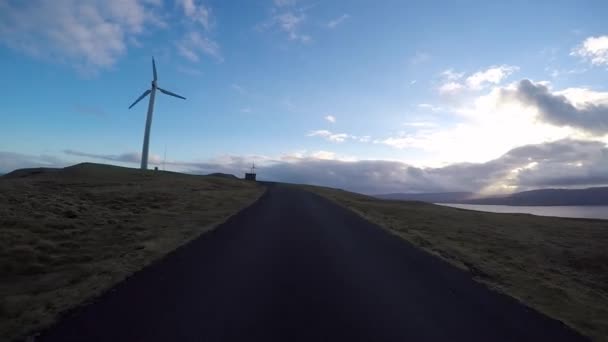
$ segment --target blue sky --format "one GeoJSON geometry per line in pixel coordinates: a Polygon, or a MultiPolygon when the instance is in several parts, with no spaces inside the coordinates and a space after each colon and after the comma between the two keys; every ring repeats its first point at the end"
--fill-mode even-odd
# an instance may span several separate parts
{"type": "Polygon", "coordinates": [[[136,167],[142,141],[147,100],[128,110],[129,104],[151,85],[151,55],[156,56],[160,86],[189,98],[185,101],[158,94],[151,136],[152,165],[159,165],[167,150],[166,168],[201,173],[216,171],[242,173],[253,160],[259,165],[261,178],[339,186],[362,192],[463,190],[487,192],[505,192],[545,186],[564,187],[608,185],[603,173],[608,170],[608,90],[605,82],[608,65],[608,31],[600,14],[608,11],[606,1],[379,1],[297,1],[91,0],[23,1],[0,0],[0,56],[2,64],[0,115],[0,171],[33,166],[63,166],[87,160],[136,167]],[[563,147],[573,151],[564,159],[563,147]]]}

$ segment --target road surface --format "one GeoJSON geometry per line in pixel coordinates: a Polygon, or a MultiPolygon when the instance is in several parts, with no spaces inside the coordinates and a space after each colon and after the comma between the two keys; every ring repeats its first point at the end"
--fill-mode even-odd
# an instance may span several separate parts
{"type": "Polygon", "coordinates": [[[316,195],[276,184],[260,200],[218,228],[130,278],[92,304],[74,312],[39,337],[43,341],[357,341],[577,341],[585,340],[559,322],[541,315],[509,297],[492,292],[473,280],[469,274],[419,250],[337,205],[316,195]]]}

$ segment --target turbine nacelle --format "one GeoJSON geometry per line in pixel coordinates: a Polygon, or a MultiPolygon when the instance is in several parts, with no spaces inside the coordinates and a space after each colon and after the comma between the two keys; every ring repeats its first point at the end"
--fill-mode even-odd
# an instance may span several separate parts
{"type": "Polygon", "coordinates": [[[134,103],[129,106],[129,110],[131,108],[141,100],[147,96],[153,89],[157,89],[164,93],[164,94],[179,98],[184,100],[187,98],[184,97],[169,91],[160,88],[157,84],[157,74],[154,57],[152,60],[153,68],[153,79],[151,82],[151,87],[150,89],[145,91],[134,103]]]}

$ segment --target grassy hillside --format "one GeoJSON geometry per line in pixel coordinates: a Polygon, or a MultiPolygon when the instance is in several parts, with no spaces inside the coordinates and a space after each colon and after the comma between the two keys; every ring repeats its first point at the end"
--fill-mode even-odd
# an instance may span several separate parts
{"type": "Polygon", "coordinates": [[[523,214],[504,214],[476,212],[417,202],[383,200],[339,190],[319,187],[305,186],[305,188],[326,197],[346,207],[415,245],[456,265],[470,271],[476,279],[510,295],[538,310],[567,324],[582,333],[599,341],[608,341],[608,220],[573,219],[542,217],[523,214]]]}
{"type": "Polygon", "coordinates": [[[262,194],[263,188],[254,183],[222,177],[185,175],[171,172],[146,171],[94,164],[82,164],[59,170],[35,169],[18,171],[0,178],[0,286],[0,340],[4,341],[27,333],[51,323],[59,313],[99,294],[132,273],[213,227],[252,202],[262,194]]]}

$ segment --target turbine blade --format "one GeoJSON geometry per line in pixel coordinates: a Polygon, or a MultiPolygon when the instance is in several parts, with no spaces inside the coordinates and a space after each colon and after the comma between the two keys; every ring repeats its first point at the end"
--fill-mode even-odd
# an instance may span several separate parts
{"type": "Polygon", "coordinates": [[[165,94],[176,97],[182,99],[186,100],[186,98],[171,92],[158,87],[157,88],[158,90],[165,94]]]}
{"type": "Polygon", "coordinates": [[[151,91],[150,89],[149,89],[145,91],[134,103],[129,106],[129,110],[130,109],[141,100],[148,95],[151,91]]]}
{"type": "Polygon", "coordinates": [[[157,79],[157,72],[155,64],[155,62],[154,58],[152,58],[153,66],[153,80],[156,81],[157,79]]]}

